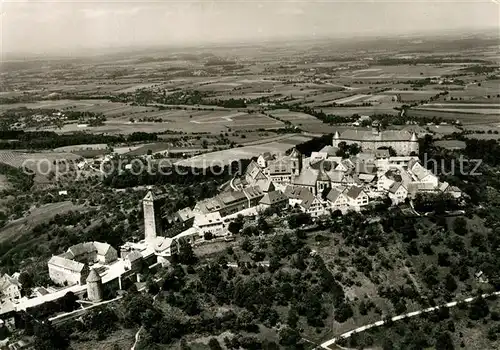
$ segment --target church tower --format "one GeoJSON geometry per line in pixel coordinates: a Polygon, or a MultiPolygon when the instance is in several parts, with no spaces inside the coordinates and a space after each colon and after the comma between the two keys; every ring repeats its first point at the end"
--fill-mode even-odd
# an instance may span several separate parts
{"type": "Polygon", "coordinates": [[[340,135],[338,131],[336,131],[333,138],[332,145],[334,147],[338,147],[340,139],[340,135]]]}
{"type": "Polygon", "coordinates": [[[161,205],[160,201],[156,197],[150,189],[143,200],[144,224],[145,240],[148,245],[154,245],[157,235],[162,235],[161,209],[161,205]]]}
{"type": "Polygon", "coordinates": [[[415,153],[413,154],[418,155],[419,151],[419,141],[417,136],[415,132],[413,132],[410,141],[410,154],[415,153]]]}
{"type": "Polygon", "coordinates": [[[290,154],[289,156],[291,163],[291,168],[292,176],[299,176],[301,172],[302,168],[302,155],[298,150],[294,148],[290,154]]]}

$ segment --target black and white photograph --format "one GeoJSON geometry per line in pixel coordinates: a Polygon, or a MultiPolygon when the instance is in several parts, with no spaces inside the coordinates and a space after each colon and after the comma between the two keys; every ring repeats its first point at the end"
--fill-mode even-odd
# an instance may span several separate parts
{"type": "Polygon", "coordinates": [[[0,7],[0,350],[500,350],[500,0],[1,0],[0,7]]]}

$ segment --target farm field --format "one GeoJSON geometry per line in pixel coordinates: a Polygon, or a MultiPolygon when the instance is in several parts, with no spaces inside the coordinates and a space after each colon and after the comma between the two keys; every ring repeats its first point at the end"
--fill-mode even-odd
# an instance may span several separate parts
{"type": "Polygon", "coordinates": [[[347,107],[335,107],[321,108],[317,108],[318,111],[322,110],[324,113],[329,114],[343,116],[351,116],[355,114],[362,115],[371,115],[384,114],[399,115],[400,111],[393,109],[401,104],[395,103],[385,103],[383,104],[375,105],[371,106],[347,107]]]}
{"type": "Polygon", "coordinates": [[[293,135],[288,138],[281,140],[258,145],[246,146],[220,151],[208,153],[180,161],[175,164],[183,166],[190,166],[200,168],[205,168],[213,166],[220,166],[229,164],[233,161],[237,161],[243,159],[249,159],[265,152],[278,153],[283,153],[297,145],[305,142],[311,140],[311,137],[299,135],[293,135]]]}
{"type": "Polygon", "coordinates": [[[430,104],[425,104],[413,109],[420,110],[424,110],[452,112],[468,113],[481,114],[500,114],[500,104],[496,104],[468,103],[434,103],[430,104]]]}
{"type": "Polygon", "coordinates": [[[433,143],[436,145],[436,146],[451,150],[461,149],[465,149],[466,145],[467,144],[463,141],[457,140],[440,140],[433,143]]]}
{"type": "Polygon", "coordinates": [[[358,80],[363,79],[421,79],[450,74],[466,66],[449,65],[443,64],[441,67],[436,65],[419,65],[417,66],[400,64],[402,65],[380,66],[371,66],[371,68],[355,70],[351,72],[342,74],[341,76],[358,80]]]}
{"type": "Polygon", "coordinates": [[[34,109],[59,109],[63,111],[75,111],[86,112],[101,113],[108,117],[112,117],[130,115],[147,111],[154,111],[159,110],[155,107],[133,106],[124,103],[116,102],[112,102],[105,100],[44,100],[32,103],[21,103],[0,105],[0,112],[2,112],[11,109],[24,107],[34,109]]]}
{"type": "Polygon", "coordinates": [[[69,152],[69,153],[77,151],[90,150],[98,150],[105,149],[107,148],[107,144],[83,144],[81,145],[77,145],[60,147],[53,150],[55,152],[69,152]]]}
{"type": "Polygon", "coordinates": [[[484,114],[464,113],[463,111],[451,112],[435,109],[433,110],[415,109],[412,108],[407,111],[408,116],[414,117],[441,118],[445,120],[456,121],[460,121],[463,125],[472,124],[483,124],[500,123],[500,115],[496,114],[484,114]]]}
{"type": "Polygon", "coordinates": [[[295,122],[299,121],[304,122],[312,120],[317,120],[315,117],[305,113],[299,112],[290,111],[286,109],[279,109],[277,110],[273,110],[268,112],[268,114],[278,118],[285,121],[291,122],[295,122]]]}

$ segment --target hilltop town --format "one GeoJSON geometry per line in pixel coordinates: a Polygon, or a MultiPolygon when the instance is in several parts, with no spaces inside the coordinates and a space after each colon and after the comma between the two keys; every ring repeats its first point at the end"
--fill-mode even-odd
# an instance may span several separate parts
{"type": "MultiPolygon", "coordinates": [[[[282,349],[500,349],[500,195],[500,57],[497,31],[458,34],[298,40],[183,47],[127,49],[73,57],[8,57],[0,62],[0,349],[128,349],[259,350],[282,349]]],[[[142,10],[133,8],[114,11],[88,9],[82,13],[90,18],[130,15],[123,30],[142,10]]],[[[247,13],[241,12],[234,22],[243,29],[247,13]]],[[[159,23],[170,23],[171,17],[140,26],[145,30],[159,23]]],[[[253,5],[266,11],[274,2],[253,5]]],[[[271,15],[277,22],[285,13],[271,15]]],[[[308,3],[304,10],[320,5],[308,3]]]]}

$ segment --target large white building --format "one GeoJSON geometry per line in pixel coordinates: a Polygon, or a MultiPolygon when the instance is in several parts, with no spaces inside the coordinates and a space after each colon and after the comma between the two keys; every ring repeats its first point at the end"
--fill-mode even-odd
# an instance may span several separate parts
{"type": "Polygon", "coordinates": [[[377,149],[390,147],[395,150],[398,155],[407,155],[418,154],[419,146],[417,134],[402,130],[388,130],[380,131],[375,128],[371,130],[353,129],[348,129],[341,132],[335,132],[332,144],[335,147],[339,147],[340,143],[344,142],[349,145],[354,144],[358,144],[364,152],[375,152],[377,149]]]}

